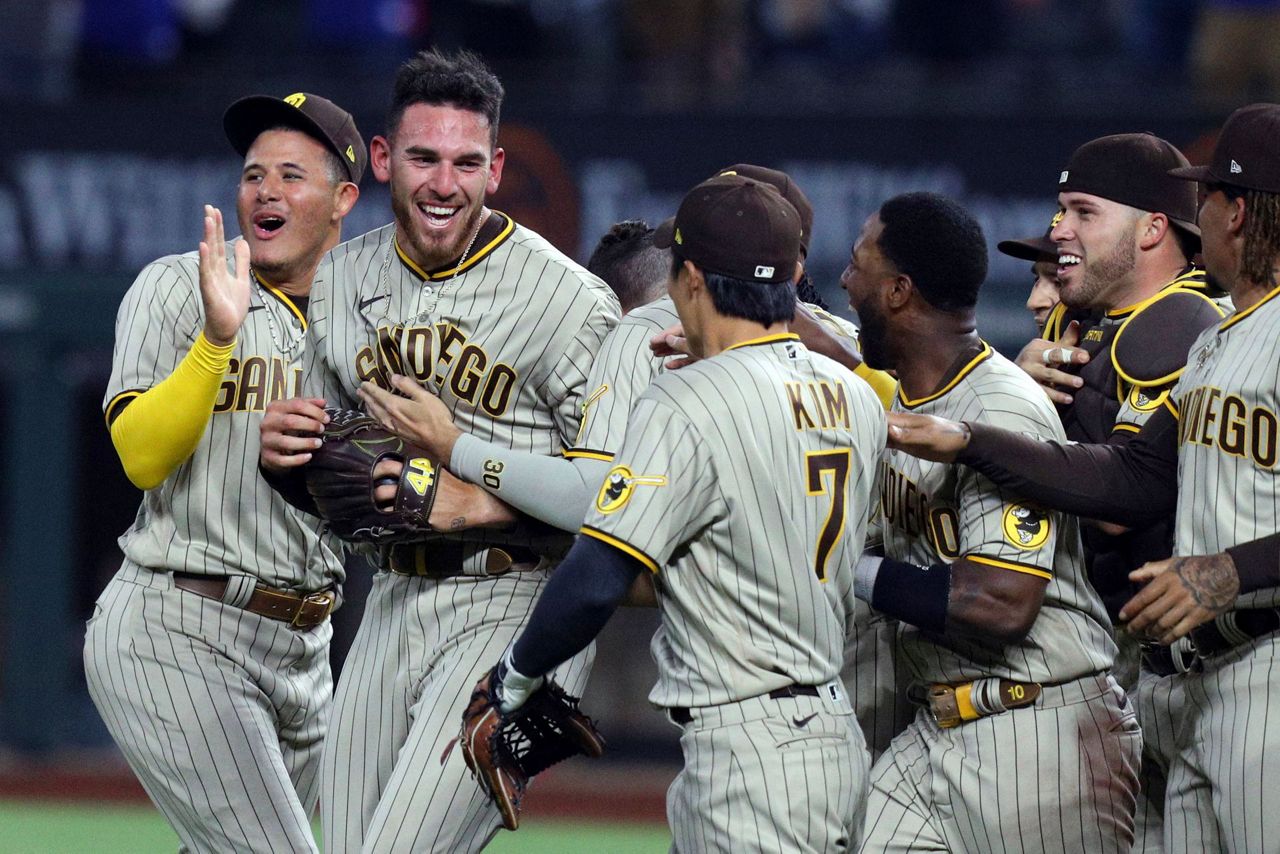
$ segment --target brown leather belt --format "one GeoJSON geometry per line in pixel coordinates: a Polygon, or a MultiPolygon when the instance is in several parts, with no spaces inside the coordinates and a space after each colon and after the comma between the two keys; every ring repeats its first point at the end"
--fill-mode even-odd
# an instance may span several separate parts
{"type": "Polygon", "coordinates": [[[958,685],[934,684],[928,690],[928,702],[931,712],[939,728],[953,728],[961,724],[1013,709],[1032,705],[1040,695],[1042,688],[1041,683],[1027,683],[1004,679],[991,678],[958,685]]]}
{"type": "MultiPolygon", "coordinates": [[[[329,589],[307,594],[256,586],[247,604],[240,606],[246,611],[287,623],[292,627],[305,630],[310,629],[322,623],[334,609],[337,599],[335,592],[329,589]]],[[[230,578],[224,576],[208,576],[185,573],[173,573],[175,587],[211,599],[222,601],[230,578]]]]}
{"type": "Polygon", "coordinates": [[[485,575],[494,576],[536,567],[540,561],[539,555],[527,548],[511,545],[496,545],[481,543],[466,543],[440,540],[427,543],[400,544],[389,548],[387,554],[387,570],[398,575],[444,578],[462,574],[464,563],[468,557],[482,551],[488,552],[485,558],[485,575]]]}
{"type": "MultiPolygon", "coordinates": [[[[768,692],[767,696],[771,699],[780,699],[792,697],[807,696],[820,697],[819,686],[803,685],[793,685],[785,687],[768,692]]],[[[668,713],[671,720],[675,723],[682,726],[691,723],[693,719],[690,707],[669,707],[668,713]]]]}

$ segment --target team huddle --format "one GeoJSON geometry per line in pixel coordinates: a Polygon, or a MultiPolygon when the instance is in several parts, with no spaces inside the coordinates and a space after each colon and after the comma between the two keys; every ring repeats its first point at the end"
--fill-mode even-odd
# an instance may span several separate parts
{"type": "MultiPolygon", "coordinates": [[[[200,250],[148,264],[121,303],[105,415],[124,469],[145,497],[88,627],[84,658],[91,696],[132,768],[189,851],[317,851],[309,820],[317,805],[328,851],[476,851],[518,820],[522,785],[503,738],[522,720],[537,755],[543,714],[593,756],[601,746],[575,707],[593,667],[594,639],[620,605],[658,607],[652,704],[680,730],[684,764],[666,796],[674,851],[1262,851],[1278,844],[1280,813],[1265,806],[1280,783],[1267,723],[1280,630],[1280,494],[1274,476],[1280,438],[1280,153],[1280,105],[1250,105],[1227,120],[1209,166],[1193,167],[1172,144],[1146,133],[1085,141],[1058,176],[1058,211],[1044,235],[1001,241],[999,250],[1032,263],[1038,336],[1011,362],[982,340],[974,318],[989,259],[981,226],[959,203],[927,191],[888,198],[861,226],[840,282],[861,329],[828,312],[805,270],[815,211],[787,174],[752,164],[729,165],[688,191],[669,221],[616,224],[583,267],[485,200],[501,183],[505,153],[497,144],[503,86],[474,54],[422,51],[398,70],[385,132],[365,143],[348,112],[314,93],[244,98],[227,108],[223,127],[244,162],[236,203],[241,239],[226,241],[221,212],[207,207],[200,250]],[[327,654],[348,551],[362,553],[376,570],[361,624],[336,687],[327,654]],[[393,222],[343,243],[340,231],[367,167],[390,188],[393,222]]],[[[563,756],[547,747],[527,776],[563,756]]]]}

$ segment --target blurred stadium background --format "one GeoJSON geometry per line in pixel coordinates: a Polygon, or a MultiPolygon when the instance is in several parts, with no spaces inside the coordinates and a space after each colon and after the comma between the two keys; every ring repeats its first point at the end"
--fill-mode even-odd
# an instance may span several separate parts
{"type": "MultiPolygon", "coordinates": [[[[683,190],[725,164],[746,160],[789,170],[818,212],[809,268],[833,308],[849,313],[837,280],[862,220],[886,198],[909,189],[931,189],[955,196],[977,213],[991,242],[991,270],[979,323],[990,342],[1012,354],[1034,331],[1022,304],[1031,280],[1027,265],[996,254],[996,240],[1040,234],[1054,212],[1057,174],[1076,145],[1101,134],[1149,129],[1171,140],[1196,161],[1209,152],[1212,131],[1232,108],[1252,100],[1276,100],[1280,82],[1280,0],[287,0],[0,0],[0,436],[0,567],[0,826],[9,827],[0,849],[19,851],[164,850],[176,844],[117,755],[85,692],[80,657],[84,620],[120,558],[114,541],[135,513],[138,497],[120,469],[100,417],[118,302],[138,269],[154,257],[195,248],[205,201],[232,211],[238,164],[221,133],[220,113],[233,99],[251,93],[318,92],[352,110],[366,139],[380,131],[394,67],[422,45],[473,47],[494,64],[508,89],[500,142],[509,150],[504,183],[495,203],[581,261],[614,220],[668,217],[683,190]]],[[[623,613],[605,634],[586,707],[601,718],[615,750],[595,767],[572,763],[549,774],[530,800],[527,841],[560,851],[663,849],[662,792],[680,762],[675,731],[644,702],[653,672],[646,646],[656,615],[623,613]],[[582,820],[608,823],[622,834],[610,838],[582,820]]],[[[367,176],[347,237],[390,220],[385,190],[367,176]]],[[[337,667],[358,619],[367,572],[357,570],[338,622],[337,667]]]]}

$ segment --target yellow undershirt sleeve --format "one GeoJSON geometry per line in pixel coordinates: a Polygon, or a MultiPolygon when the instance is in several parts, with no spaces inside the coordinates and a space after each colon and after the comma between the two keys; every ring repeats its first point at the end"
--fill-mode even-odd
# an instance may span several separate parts
{"type": "Polygon", "coordinates": [[[229,365],[235,342],[224,347],[211,344],[201,332],[188,353],[169,377],[132,400],[110,425],[111,437],[129,480],[143,491],[156,487],[193,453],[208,424],[221,383],[229,365]]]}
{"type": "Polygon", "coordinates": [[[890,409],[897,390],[897,381],[886,372],[872,369],[861,363],[854,372],[870,385],[886,410],[890,409]]]}

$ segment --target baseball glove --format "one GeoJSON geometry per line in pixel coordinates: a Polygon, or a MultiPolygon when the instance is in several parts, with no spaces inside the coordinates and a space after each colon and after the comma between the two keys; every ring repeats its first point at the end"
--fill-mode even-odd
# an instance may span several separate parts
{"type": "Polygon", "coordinates": [[[358,411],[328,408],[329,421],[321,437],[322,444],[303,468],[305,485],[319,512],[337,536],[346,541],[385,544],[422,540],[430,532],[429,519],[437,488],[437,464],[420,449],[388,431],[369,415],[358,411]],[[374,489],[383,484],[396,484],[397,490],[394,505],[384,510],[375,502],[374,489]],[[396,460],[404,465],[398,478],[376,478],[374,468],[383,460],[396,460]]]}
{"type": "Polygon", "coordinates": [[[464,760],[473,775],[498,808],[506,828],[513,831],[518,828],[521,802],[529,780],[552,765],[579,754],[598,759],[604,753],[605,741],[590,718],[579,711],[578,701],[549,680],[531,694],[523,705],[510,713],[502,713],[496,685],[496,669],[491,669],[476,686],[464,715],[460,737],[464,760]]]}

